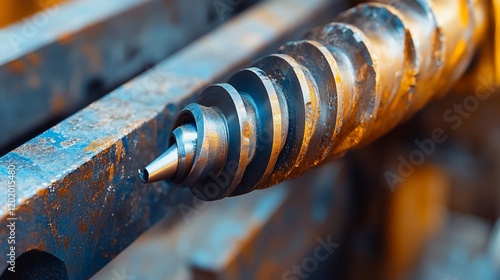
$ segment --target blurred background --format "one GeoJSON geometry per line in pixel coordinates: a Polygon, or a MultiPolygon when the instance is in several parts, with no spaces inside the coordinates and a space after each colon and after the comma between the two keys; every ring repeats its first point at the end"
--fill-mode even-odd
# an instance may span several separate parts
{"type": "MultiPolygon", "coordinates": [[[[221,81],[237,67],[244,66],[263,53],[268,53],[287,40],[302,37],[309,27],[332,20],[336,14],[360,1],[313,1],[306,3],[290,0],[263,1],[233,0],[188,1],[132,0],[122,1],[64,0],[18,1],[0,0],[0,135],[1,163],[26,161],[41,169],[25,168],[18,176],[19,216],[23,226],[18,228],[20,275],[38,275],[44,279],[281,279],[500,279],[500,97],[496,81],[499,33],[495,28],[499,4],[492,0],[490,31],[466,75],[446,97],[429,105],[410,120],[369,146],[349,153],[342,159],[312,171],[300,178],[269,189],[210,203],[197,201],[186,189],[172,189],[164,183],[156,183],[154,191],[143,190],[136,176],[137,168],[160,151],[175,112],[195,96],[197,91],[168,85],[176,78],[165,75],[152,85],[162,92],[175,92],[158,110],[135,121],[134,117],[117,113],[130,108],[147,111],[148,104],[135,105],[140,97],[122,97],[134,93],[135,84],[151,77],[151,71],[176,68],[185,85],[200,80],[199,89],[213,81],[221,81]],[[119,126],[131,119],[129,130],[113,130],[113,138],[98,131],[115,129],[114,124],[101,124],[105,114],[85,115],[91,111],[111,111],[109,118],[119,126]],[[44,164],[63,169],[72,164],[72,171],[60,173],[43,170],[44,164]],[[89,128],[88,138],[70,138],[72,130],[83,130],[89,128]],[[73,175],[91,161],[89,175],[73,175]],[[98,181],[111,192],[95,192],[98,181]],[[85,143],[85,149],[69,144],[71,140],[85,143]],[[51,186],[56,189],[54,196],[41,190],[51,186]],[[443,141],[431,141],[438,130],[443,141]],[[220,71],[211,76],[202,69],[220,71]],[[47,136],[57,130],[61,138],[47,136]],[[72,194],[63,199],[62,189],[72,194]],[[119,141],[123,144],[119,153],[116,146],[119,141]],[[212,67],[212,60],[222,66],[212,67]],[[114,200],[107,200],[112,192],[114,200]]],[[[11,279],[6,270],[0,279],[11,279]]]]}

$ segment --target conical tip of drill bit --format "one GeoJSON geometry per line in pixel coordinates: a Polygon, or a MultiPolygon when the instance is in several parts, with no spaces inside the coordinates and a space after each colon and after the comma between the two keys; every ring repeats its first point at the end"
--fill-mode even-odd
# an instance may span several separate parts
{"type": "Polygon", "coordinates": [[[138,171],[139,175],[140,178],[143,183],[147,183],[149,178],[149,174],[146,168],[142,169],[144,170],[139,169],[138,171]]]}
{"type": "Polygon", "coordinates": [[[172,177],[177,173],[178,165],[178,152],[177,145],[173,144],[168,150],[155,160],[144,168],[143,171],[139,170],[139,176],[142,182],[146,183],[150,183],[168,179],[172,177]]]}

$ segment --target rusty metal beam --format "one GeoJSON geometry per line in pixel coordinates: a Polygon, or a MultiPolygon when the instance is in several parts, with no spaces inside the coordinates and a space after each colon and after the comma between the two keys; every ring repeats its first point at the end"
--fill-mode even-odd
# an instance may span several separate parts
{"type": "MultiPolygon", "coordinates": [[[[170,188],[164,181],[144,189],[137,175],[137,168],[150,161],[162,150],[166,148],[167,132],[178,110],[196,98],[199,91],[206,85],[219,79],[265,51],[293,35],[302,36],[301,32],[334,14],[334,8],[341,9],[336,1],[324,0],[303,1],[297,0],[278,0],[267,2],[246,12],[234,20],[185,48],[158,66],[134,79],[18,148],[0,158],[0,186],[7,186],[9,166],[14,166],[16,171],[15,179],[17,206],[15,212],[18,227],[16,249],[18,255],[29,250],[36,249],[50,253],[64,262],[71,278],[88,278],[126,247],[141,233],[168,213],[174,220],[180,213],[168,210],[181,201],[192,198],[188,192],[170,188]]],[[[4,206],[0,211],[1,223],[6,225],[9,213],[4,206]]],[[[6,240],[9,230],[5,227],[0,227],[0,239],[6,240]]],[[[0,194],[7,202],[7,187],[1,187],[0,194]]],[[[3,253],[0,268],[4,269],[7,264],[3,253]]],[[[0,250],[7,251],[9,245],[3,241],[0,250]]]]}
{"type": "MultiPolygon", "coordinates": [[[[229,16],[236,8],[226,10],[219,15],[210,1],[125,0],[121,1],[79,0],[53,6],[6,28],[0,30],[0,93],[0,119],[13,121],[1,121],[0,126],[0,148],[4,147],[39,126],[59,117],[64,116],[83,106],[152,65],[157,63],[173,52],[219,24],[224,18],[229,16]]],[[[49,2],[63,2],[58,0],[45,0],[49,2]]]]}

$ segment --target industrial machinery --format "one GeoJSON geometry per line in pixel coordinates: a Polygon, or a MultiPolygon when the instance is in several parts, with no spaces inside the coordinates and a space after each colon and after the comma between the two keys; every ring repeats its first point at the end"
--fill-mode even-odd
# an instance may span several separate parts
{"type": "Polygon", "coordinates": [[[401,121],[406,120],[432,99],[443,96],[465,72],[487,27],[487,1],[397,1],[389,0],[361,4],[339,15],[334,22],[312,30],[304,40],[285,44],[280,50],[280,54],[267,56],[257,61],[254,66],[236,73],[227,83],[215,85],[204,89],[196,104],[188,105],[178,116],[170,139],[169,150],[145,168],[141,176],[144,182],[153,182],[166,179],[183,186],[188,186],[202,200],[212,200],[245,193],[277,184],[286,179],[297,177],[309,169],[329,159],[335,159],[345,154],[348,149],[368,143],[386,133],[401,121]]]}
{"type": "Polygon", "coordinates": [[[349,279],[500,279],[500,89],[500,1],[494,0],[142,0],[33,0],[0,2],[0,279],[349,279]]]}

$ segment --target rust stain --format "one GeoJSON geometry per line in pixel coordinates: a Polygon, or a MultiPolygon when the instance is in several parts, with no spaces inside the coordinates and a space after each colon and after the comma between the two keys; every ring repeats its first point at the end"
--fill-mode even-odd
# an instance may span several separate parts
{"type": "Polygon", "coordinates": [[[93,173],[92,172],[92,165],[90,165],[90,166],[82,168],[80,171],[81,177],[81,182],[88,181],[90,181],[92,178],[93,173]]]}
{"type": "Polygon", "coordinates": [[[8,64],[8,69],[13,72],[17,74],[24,74],[25,70],[25,68],[24,64],[21,60],[17,59],[15,60],[14,60],[8,64]]]}
{"type": "Polygon", "coordinates": [[[40,243],[35,245],[29,246],[28,246],[26,251],[35,250],[46,251],[46,244],[44,243],[40,243]]]}
{"type": "Polygon", "coordinates": [[[33,65],[38,66],[41,64],[42,60],[42,59],[41,55],[35,52],[25,55],[29,63],[33,65]]]}
{"type": "Polygon", "coordinates": [[[83,233],[87,233],[88,231],[88,226],[83,220],[79,225],[79,230],[83,233]]]}
{"type": "Polygon", "coordinates": [[[69,242],[69,240],[65,238],[63,242],[64,250],[66,250],[68,246],[69,242]]]}
{"type": "Polygon", "coordinates": [[[100,193],[102,193],[104,191],[105,187],[106,181],[102,179],[99,179],[98,183],[100,193]]]}
{"type": "Polygon", "coordinates": [[[51,106],[54,111],[59,112],[63,111],[67,104],[67,102],[64,96],[60,94],[56,94],[52,99],[51,102],[51,106]]]}
{"type": "Polygon", "coordinates": [[[99,178],[97,182],[96,181],[97,185],[98,188],[93,188],[93,190],[94,190],[90,199],[94,202],[98,200],[101,197],[105,187],[105,181],[100,178],[99,178]]]}
{"type": "Polygon", "coordinates": [[[57,39],[58,43],[62,45],[66,45],[71,43],[73,39],[73,35],[70,33],[62,33],[57,39]]]}
{"type": "Polygon", "coordinates": [[[99,216],[99,211],[95,210],[92,212],[92,221],[94,224],[97,220],[99,216]]]}
{"type": "Polygon", "coordinates": [[[66,197],[68,197],[70,203],[73,203],[74,197],[71,191],[70,190],[70,184],[65,184],[67,183],[63,184],[63,187],[58,188],[57,191],[58,195],[66,197]]]}
{"type": "Polygon", "coordinates": [[[113,248],[116,244],[117,242],[117,241],[115,237],[114,236],[111,240],[111,243],[110,243],[113,248]]]}
{"type": "MultiPolygon", "coordinates": [[[[123,144],[122,140],[121,140],[116,143],[115,158],[115,163],[119,163],[121,159],[123,148],[123,144]]],[[[110,179],[111,181],[111,176],[110,179]]]]}
{"type": "Polygon", "coordinates": [[[42,189],[37,192],[37,196],[41,197],[43,200],[44,204],[47,204],[48,202],[48,198],[49,190],[47,188],[43,188],[45,189],[42,189]]]}
{"type": "Polygon", "coordinates": [[[96,151],[112,143],[112,139],[108,137],[106,138],[100,139],[92,141],[88,146],[83,149],[86,151],[91,152],[96,151]]]}
{"type": "Polygon", "coordinates": [[[114,165],[111,165],[109,171],[109,181],[112,181],[114,177],[114,165]]]}

